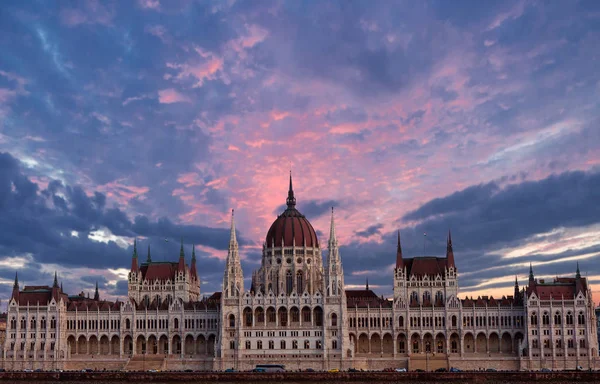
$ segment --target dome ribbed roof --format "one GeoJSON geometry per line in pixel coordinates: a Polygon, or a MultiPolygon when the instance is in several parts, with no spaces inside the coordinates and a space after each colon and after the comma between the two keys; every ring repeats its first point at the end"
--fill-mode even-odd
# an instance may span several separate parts
{"type": "Polygon", "coordinates": [[[318,247],[318,239],[314,229],[308,220],[295,208],[296,202],[292,187],[292,179],[290,173],[290,182],[287,201],[287,209],[274,221],[269,230],[266,237],[266,247],[272,247],[274,242],[274,247],[290,247],[294,245],[298,247],[306,246],[307,247],[318,247]]]}

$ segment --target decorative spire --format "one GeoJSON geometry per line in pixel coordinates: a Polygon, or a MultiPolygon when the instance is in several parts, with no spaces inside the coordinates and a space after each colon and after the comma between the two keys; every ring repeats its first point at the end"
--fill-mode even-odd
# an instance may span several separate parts
{"type": "Polygon", "coordinates": [[[61,281],[60,286],[60,291],[63,292],[64,292],[63,289],[63,284],[61,281]]]}
{"type": "Polygon", "coordinates": [[[183,238],[181,238],[180,255],[180,259],[184,259],[185,257],[183,243],[183,238]]]}
{"type": "Polygon", "coordinates": [[[296,202],[294,195],[292,183],[292,174],[290,169],[289,189],[288,192],[288,196],[286,200],[287,205],[288,209],[290,209],[295,208],[296,202]]]}
{"type": "Polygon", "coordinates": [[[12,292],[11,299],[13,299],[14,298],[18,303],[19,299],[19,288],[18,275],[16,271],[15,274],[15,279],[12,292]]]}
{"type": "Polygon", "coordinates": [[[58,282],[57,276],[57,272],[55,271],[54,281],[53,284],[53,288],[57,288],[59,287],[58,282]]]}
{"type": "Polygon", "coordinates": [[[521,298],[520,291],[518,283],[518,279],[516,275],[515,274],[515,278],[514,295],[514,299],[516,304],[520,304],[521,302],[521,298]]]}
{"type": "Polygon", "coordinates": [[[138,256],[137,253],[137,239],[134,239],[134,245],[133,254],[133,258],[136,258],[136,260],[138,256]]]}
{"type": "Polygon", "coordinates": [[[366,278],[366,290],[369,290],[369,285],[368,278],[366,278]]]}
{"type": "Polygon", "coordinates": [[[151,259],[150,245],[148,245],[147,261],[147,263],[151,263],[152,260],[151,259]]]}
{"type": "Polygon", "coordinates": [[[532,263],[530,262],[529,279],[530,284],[534,282],[534,276],[532,267],[532,263]]]}
{"type": "Polygon", "coordinates": [[[193,245],[192,250],[192,262],[195,262],[196,260],[195,249],[195,245],[193,245]]]}
{"type": "Polygon", "coordinates": [[[137,272],[139,269],[138,261],[137,248],[137,239],[134,239],[134,245],[132,258],[131,267],[131,272],[137,272]]]}
{"type": "Polygon", "coordinates": [[[455,267],[455,263],[454,258],[453,249],[451,237],[451,233],[450,229],[448,233],[447,246],[447,256],[446,254],[448,268],[449,267],[455,267]]]}
{"type": "Polygon", "coordinates": [[[331,217],[330,230],[330,234],[329,241],[330,245],[337,245],[337,239],[335,229],[334,212],[334,208],[332,205],[331,210],[331,217]]]}
{"type": "Polygon", "coordinates": [[[181,238],[180,255],[178,265],[178,270],[181,272],[185,272],[185,257],[183,243],[183,238],[181,238]]]}
{"type": "Polygon", "coordinates": [[[230,244],[238,243],[237,242],[236,234],[235,230],[234,213],[234,209],[231,210],[231,215],[230,234],[230,244]]]}
{"type": "Polygon", "coordinates": [[[397,248],[396,267],[398,269],[403,268],[403,258],[401,244],[401,242],[400,233],[398,229],[397,238],[397,248]]]}
{"type": "Polygon", "coordinates": [[[99,295],[98,282],[96,281],[95,289],[94,298],[95,301],[99,301],[99,295]]]}
{"type": "Polygon", "coordinates": [[[581,278],[580,270],[579,266],[579,262],[577,262],[576,278],[579,279],[581,278]]]}
{"type": "Polygon", "coordinates": [[[17,288],[18,290],[19,286],[18,277],[18,272],[15,272],[15,278],[13,286],[13,288],[17,288]]]}

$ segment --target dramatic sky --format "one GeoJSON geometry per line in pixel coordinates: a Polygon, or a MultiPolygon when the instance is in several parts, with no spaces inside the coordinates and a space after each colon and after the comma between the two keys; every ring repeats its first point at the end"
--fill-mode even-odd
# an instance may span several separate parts
{"type": "Polygon", "coordinates": [[[229,234],[230,209],[234,208],[246,278],[258,267],[265,234],[285,202],[290,166],[299,209],[313,223],[323,245],[327,243],[331,205],[335,213],[347,288],[363,287],[366,278],[378,294],[390,295],[397,229],[401,232],[405,257],[426,255],[444,256],[447,232],[451,228],[462,296],[511,294],[515,276],[525,285],[530,262],[538,278],[575,274],[577,261],[596,289],[600,284],[600,2],[596,1],[202,1],[168,0],[118,1],[14,1],[0,3],[0,296],[6,304],[17,269],[21,284],[51,284],[55,269],[68,293],[90,292],[98,280],[102,297],[124,297],[134,237],[144,258],[149,244],[155,260],[177,260],[182,237],[188,262],[195,243],[203,294],[219,290],[229,234]]]}

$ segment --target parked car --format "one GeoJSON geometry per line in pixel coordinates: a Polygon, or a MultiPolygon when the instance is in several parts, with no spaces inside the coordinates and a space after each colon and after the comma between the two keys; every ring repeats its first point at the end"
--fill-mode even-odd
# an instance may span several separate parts
{"type": "Polygon", "coordinates": [[[548,368],[543,368],[539,371],[544,372],[552,372],[552,370],[548,368]]]}
{"type": "Polygon", "coordinates": [[[486,372],[496,372],[498,371],[494,368],[488,368],[487,367],[486,372]]]}
{"type": "Polygon", "coordinates": [[[454,367],[451,367],[449,371],[450,372],[463,372],[459,369],[454,367]]]}
{"type": "Polygon", "coordinates": [[[407,369],[405,368],[397,368],[396,367],[395,372],[407,372],[407,369]]]}
{"type": "Polygon", "coordinates": [[[263,373],[267,371],[263,368],[255,368],[251,371],[254,372],[259,373],[263,373]]]}
{"type": "Polygon", "coordinates": [[[312,368],[308,368],[304,371],[307,372],[314,372],[316,371],[312,368]]]}
{"type": "Polygon", "coordinates": [[[445,372],[449,371],[445,368],[439,368],[434,371],[436,372],[445,372]]]}
{"type": "Polygon", "coordinates": [[[332,373],[336,373],[340,372],[340,370],[336,368],[332,369],[331,369],[327,372],[332,373]]]}
{"type": "Polygon", "coordinates": [[[394,372],[394,369],[392,368],[385,368],[384,367],[383,372],[394,372]]]}
{"type": "Polygon", "coordinates": [[[224,371],[225,372],[229,372],[227,373],[235,372],[237,371],[233,368],[229,368],[224,371]]]}

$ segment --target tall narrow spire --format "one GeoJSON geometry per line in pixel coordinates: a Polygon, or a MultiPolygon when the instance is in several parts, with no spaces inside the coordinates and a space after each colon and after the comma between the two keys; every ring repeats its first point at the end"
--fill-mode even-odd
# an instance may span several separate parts
{"type": "Polygon", "coordinates": [[[13,285],[13,289],[11,298],[14,298],[18,303],[19,299],[19,289],[18,274],[19,273],[15,272],[15,280],[13,285]]]}
{"type": "Polygon", "coordinates": [[[15,279],[14,281],[13,288],[19,288],[18,276],[18,272],[15,272],[15,279]]]}
{"type": "Polygon", "coordinates": [[[288,194],[286,201],[287,206],[289,209],[294,208],[295,208],[296,202],[294,195],[292,183],[292,174],[290,169],[289,187],[288,194]]]}
{"type": "Polygon", "coordinates": [[[197,275],[196,258],[195,249],[195,245],[193,245],[192,248],[192,255],[190,267],[191,271],[191,276],[197,280],[198,276],[197,275]]]}
{"type": "Polygon", "coordinates": [[[194,261],[196,261],[195,246],[196,245],[193,245],[192,250],[192,261],[196,262],[194,261]]]}
{"type": "Polygon", "coordinates": [[[401,244],[401,242],[400,233],[398,229],[397,238],[397,248],[396,265],[396,269],[400,269],[404,267],[403,262],[403,258],[401,244]]]}
{"type": "Polygon", "coordinates": [[[521,296],[519,287],[518,280],[517,276],[515,275],[514,295],[514,299],[516,304],[520,304],[521,302],[521,296]]]}
{"type": "Polygon", "coordinates": [[[337,240],[335,228],[334,213],[334,207],[331,207],[331,215],[330,230],[330,234],[329,241],[330,245],[337,245],[337,240]]]}
{"type": "Polygon", "coordinates": [[[448,268],[449,267],[455,267],[455,264],[453,250],[451,235],[451,231],[449,230],[448,234],[447,245],[447,256],[446,254],[448,268]]]}
{"type": "Polygon", "coordinates": [[[132,258],[131,267],[131,272],[137,272],[139,269],[138,261],[137,248],[137,239],[134,239],[134,245],[132,258]]]}
{"type": "Polygon", "coordinates": [[[237,243],[236,233],[235,230],[234,211],[232,208],[231,213],[230,234],[230,244],[237,243]]]}
{"type": "Polygon", "coordinates": [[[533,283],[535,280],[533,271],[532,267],[532,263],[530,262],[529,279],[529,284],[533,284],[533,283]]]}
{"type": "Polygon", "coordinates": [[[369,285],[368,278],[366,278],[366,290],[369,290],[369,285]]]}
{"type": "Polygon", "coordinates": [[[147,261],[147,263],[151,263],[152,260],[151,259],[150,245],[148,245],[147,261]]]}
{"type": "Polygon", "coordinates": [[[181,238],[180,253],[180,258],[185,258],[183,243],[183,238],[181,238]]]}
{"type": "Polygon", "coordinates": [[[99,295],[98,282],[96,281],[95,289],[94,298],[95,301],[99,301],[99,295]]]}
{"type": "Polygon", "coordinates": [[[183,238],[181,238],[180,255],[178,265],[178,270],[183,272],[184,270],[185,272],[185,257],[183,243],[183,238]]]}
{"type": "Polygon", "coordinates": [[[57,288],[59,287],[58,282],[57,276],[57,272],[55,271],[53,286],[53,288],[57,288]]]}
{"type": "Polygon", "coordinates": [[[230,239],[223,279],[222,291],[225,297],[234,297],[243,293],[243,274],[239,257],[238,244],[235,230],[234,209],[231,210],[230,239]]]}
{"type": "Polygon", "coordinates": [[[578,278],[581,278],[580,270],[579,266],[579,262],[577,262],[576,277],[576,278],[580,279],[578,278]]]}

